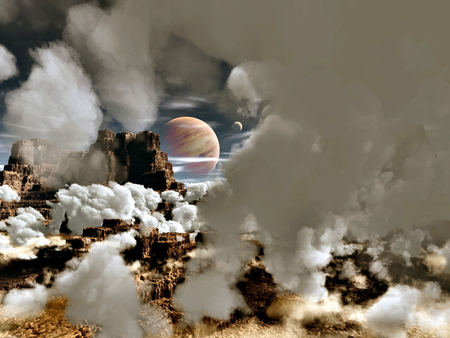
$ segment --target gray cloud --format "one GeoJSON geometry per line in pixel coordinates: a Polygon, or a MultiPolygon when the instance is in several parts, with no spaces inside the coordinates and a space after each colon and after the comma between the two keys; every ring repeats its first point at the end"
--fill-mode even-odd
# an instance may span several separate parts
{"type": "Polygon", "coordinates": [[[431,143],[438,153],[447,150],[450,144],[447,135],[447,131],[450,125],[450,101],[449,97],[450,89],[450,84],[445,79],[438,77],[424,79],[418,84],[416,96],[410,99],[400,110],[398,114],[400,119],[409,122],[419,124],[424,126],[431,143]]]}
{"type": "MultiPolygon", "coordinates": [[[[281,287],[317,300],[327,297],[323,269],[335,255],[349,255],[356,249],[342,241],[345,236],[359,241],[371,240],[375,242],[396,229],[403,229],[405,233],[384,248],[391,254],[400,256],[408,265],[408,257],[420,256],[423,236],[410,235],[416,226],[424,231],[437,220],[450,218],[446,204],[450,193],[450,187],[445,177],[446,163],[436,156],[435,140],[427,124],[445,100],[440,100],[445,90],[445,81],[430,82],[423,101],[427,109],[418,109],[417,115],[425,120],[413,121],[405,114],[390,110],[401,100],[403,106],[415,95],[409,89],[411,78],[406,71],[397,45],[383,47],[383,40],[390,32],[378,31],[372,36],[372,21],[359,32],[360,16],[370,15],[369,5],[357,4],[356,10],[344,3],[323,7],[321,2],[293,4],[289,2],[277,7],[276,18],[269,14],[272,10],[270,2],[258,3],[258,11],[248,10],[250,3],[229,2],[225,5],[214,3],[199,9],[191,9],[181,6],[171,13],[184,38],[196,44],[209,54],[222,57],[234,66],[228,86],[236,101],[243,101],[248,112],[256,111],[254,106],[264,99],[269,101],[261,113],[259,124],[252,135],[240,147],[235,149],[223,167],[227,183],[212,187],[205,198],[207,203],[199,203],[199,216],[218,235],[207,248],[217,251],[207,258],[213,268],[203,272],[218,271],[225,251],[229,260],[241,264],[253,258],[230,239],[234,233],[236,242],[247,217],[252,214],[257,225],[254,235],[266,247],[263,262],[281,287]],[[198,17],[215,18],[211,21],[198,20],[188,24],[178,12],[188,13],[193,10],[199,11],[198,17]],[[347,67],[357,56],[365,56],[355,63],[365,65],[366,72],[357,73],[358,66],[347,67]],[[376,60],[359,47],[360,39],[369,50],[377,49],[376,60]],[[267,37],[262,22],[278,27],[267,37]],[[391,80],[403,91],[386,89],[391,80]],[[232,28],[224,30],[225,21],[233,18],[232,28]],[[247,70],[250,59],[253,71],[247,70]],[[308,18],[297,14],[308,12],[308,18]],[[247,13],[242,18],[234,13],[247,13]],[[403,70],[394,69],[403,63],[403,70]]],[[[383,253],[373,257],[370,271],[381,279],[390,279],[388,262],[383,253]]],[[[241,270],[231,268],[229,272],[220,272],[226,280],[240,279],[241,270]]],[[[389,21],[389,27],[395,36],[405,36],[397,21],[389,21]]],[[[185,291],[196,292],[197,288],[192,285],[180,289],[179,300],[185,291]]],[[[187,284],[203,281],[197,275],[187,284]]],[[[415,57],[409,61],[421,68],[415,57]]],[[[419,84],[424,79],[412,74],[419,84]]],[[[181,308],[190,309],[185,300],[181,308]]],[[[443,142],[449,139],[441,132],[443,142]]],[[[232,293],[232,283],[227,286],[232,293]]]]}
{"type": "Polygon", "coordinates": [[[62,29],[65,22],[65,17],[69,8],[74,5],[87,1],[85,0],[42,0],[38,2],[25,0],[2,0],[0,7],[0,26],[2,25],[11,31],[20,30],[41,32],[53,29],[62,29]]]}
{"type": "Polygon", "coordinates": [[[151,7],[145,1],[133,0],[131,1],[117,1],[112,9],[107,12],[92,4],[84,4],[73,7],[69,10],[66,29],[64,34],[65,38],[81,55],[83,63],[92,76],[100,98],[108,113],[123,125],[125,129],[134,132],[140,131],[152,125],[156,120],[158,113],[157,108],[159,100],[155,85],[154,64],[154,56],[157,51],[150,48],[150,42],[156,37],[152,35],[152,20],[148,16],[151,7]]]}
{"type": "Polygon", "coordinates": [[[95,140],[102,118],[98,99],[93,90],[90,78],[85,74],[75,51],[63,43],[53,43],[46,47],[37,49],[31,52],[36,62],[28,78],[19,89],[10,92],[5,96],[6,112],[4,123],[8,131],[20,138],[27,139],[34,137],[40,137],[55,142],[67,149],[82,150],[95,140]]]}
{"type": "Polygon", "coordinates": [[[406,68],[409,71],[415,70],[426,71],[430,70],[434,66],[433,53],[433,47],[424,40],[416,43],[415,42],[413,37],[404,37],[400,44],[400,51],[403,57],[407,63],[406,68]]]}
{"type": "Polygon", "coordinates": [[[18,74],[18,70],[16,64],[16,59],[14,55],[10,52],[2,45],[0,45],[0,82],[4,81],[13,77],[18,74]]]}
{"type": "MultiPolygon", "coordinates": [[[[184,107],[188,107],[189,104],[195,104],[195,97],[201,97],[203,102],[206,99],[211,100],[211,96],[217,96],[221,88],[222,75],[220,65],[220,61],[204,53],[200,48],[189,42],[174,35],[171,35],[161,52],[155,63],[155,69],[156,73],[164,84],[166,95],[177,95],[189,93],[191,97],[190,101],[185,101],[184,107]]],[[[183,106],[180,100],[177,105],[173,103],[170,108],[180,109],[183,106]]]]}
{"type": "Polygon", "coordinates": [[[18,4],[16,0],[2,0],[2,2],[0,8],[0,24],[8,24],[12,22],[17,16],[19,13],[19,8],[18,4]]]}

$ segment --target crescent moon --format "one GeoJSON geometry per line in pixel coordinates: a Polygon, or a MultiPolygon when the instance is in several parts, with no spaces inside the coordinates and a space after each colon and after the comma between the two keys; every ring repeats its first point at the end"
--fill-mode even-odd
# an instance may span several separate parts
{"type": "Polygon", "coordinates": [[[242,123],[239,122],[239,121],[235,121],[237,122],[234,122],[232,126],[233,130],[237,132],[242,130],[243,126],[242,123]]]}

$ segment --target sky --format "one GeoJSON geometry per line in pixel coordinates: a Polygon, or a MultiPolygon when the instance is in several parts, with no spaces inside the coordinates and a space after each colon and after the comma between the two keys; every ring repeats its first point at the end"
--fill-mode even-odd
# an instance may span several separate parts
{"type": "MultiPolygon", "coordinates": [[[[155,110],[148,113],[151,117],[151,122],[145,112],[148,107],[138,107],[142,112],[133,126],[126,125],[109,113],[108,104],[98,103],[102,123],[91,119],[89,123],[93,124],[97,123],[99,129],[109,129],[115,132],[150,130],[163,135],[165,124],[173,118],[184,116],[196,117],[208,123],[218,136],[220,144],[220,160],[214,171],[208,175],[196,175],[186,170],[181,160],[173,160],[175,178],[186,183],[211,180],[221,176],[221,163],[227,160],[232,149],[249,137],[257,122],[256,114],[241,116],[231,113],[237,109],[230,99],[231,94],[226,91],[226,83],[233,67],[225,60],[207,55],[200,49],[186,40],[171,34],[159,57],[154,75],[159,81],[150,89],[159,92],[154,98],[155,110]],[[237,120],[243,122],[243,129],[240,133],[233,130],[231,125],[237,120]],[[195,74],[196,80],[183,83],[185,77],[195,74]],[[183,61],[178,53],[184,57],[189,57],[188,61],[183,61]]],[[[86,135],[71,135],[54,133],[50,136],[44,132],[49,122],[42,122],[41,126],[36,126],[34,117],[45,115],[47,107],[43,106],[30,113],[21,116],[26,123],[15,123],[9,118],[4,119],[8,109],[6,102],[7,94],[19,89],[29,78],[37,62],[32,52],[50,44],[70,40],[63,34],[66,27],[66,19],[69,8],[87,1],[74,0],[62,1],[49,1],[41,3],[21,1],[15,2],[6,1],[0,10],[0,45],[4,46],[15,58],[17,71],[13,76],[3,79],[0,83],[0,164],[7,164],[12,144],[15,140],[37,137],[47,138],[71,150],[87,150],[89,141],[93,142],[94,128],[86,135]],[[77,137],[84,138],[83,142],[78,143],[77,137]]],[[[56,109],[67,109],[66,104],[77,104],[77,102],[57,102],[56,109]]],[[[52,100],[59,95],[56,90],[46,94],[45,100],[52,100]]],[[[67,119],[76,119],[77,111],[68,109],[67,119]]],[[[107,0],[98,4],[107,11],[111,5],[107,0]]],[[[119,107],[120,113],[127,114],[127,107],[119,107]]],[[[162,141],[162,150],[168,152],[167,146],[162,141]]],[[[25,110],[24,105],[17,109],[25,110]]],[[[138,101],[139,97],[130,99],[138,101]]],[[[92,90],[96,91],[95,84],[92,90]]]]}

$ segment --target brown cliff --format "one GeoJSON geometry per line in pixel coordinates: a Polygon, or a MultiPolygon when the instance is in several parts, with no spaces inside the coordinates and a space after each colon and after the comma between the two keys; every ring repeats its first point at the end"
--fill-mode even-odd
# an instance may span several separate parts
{"type": "Polygon", "coordinates": [[[184,190],[184,185],[175,181],[173,174],[172,165],[168,160],[168,155],[160,150],[160,135],[149,131],[144,131],[137,134],[126,132],[116,134],[109,130],[101,130],[95,143],[90,146],[89,151],[83,152],[64,154],[58,172],[62,183],[78,183],[84,185],[95,183],[105,184],[109,181],[114,181],[120,184],[130,182],[143,185],[156,190],[165,190],[169,189],[184,190]]]}
{"type": "Polygon", "coordinates": [[[20,192],[39,190],[35,185],[57,188],[72,183],[78,183],[84,185],[93,183],[104,184],[110,181],[115,181],[121,184],[128,182],[137,183],[156,190],[179,189],[184,189],[183,184],[175,181],[171,164],[168,160],[168,155],[160,150],[160,136],[150,131],[144,131],[137,134],[126,132],[116,134],[109,130],[100,130],[96,142],[91,145],[88,151],[82,152],[65,152],[55,144],[41,139],[21,140],[13,144],[8,164],[4,169],[0,183],[9,185],[14,189],[20,192]]]}
{"type": "Polygon", "coordinates": [[[15,215],[19,207],[32,206],[39,211],[48,219],[51,206],[46,205],[46,200],[55,201],[55,192],[67,184],[77,183],[83,185],[88,185],[93,183],[106,184],[110,181],[115,181],[121,184],[128,182],[145,185],[145,187],[160,191],[171,189],[184,192],[184,184],[174,181],[172,165],[168,160],[168,155],[160,150],[160,136],[150,131],[144,131],[137,134],[126,132],[116,134],[109,130],[101,130],[95,143],[91,145],[88,151],[80,152],[66,152],[56,144],[41,139],[21,140],[14,143],[8,163],[0,173],[0,185],[7,185],[20,194],[21,202],[1,202],[0,209],[0,219],[4,219],[15,215]]]}

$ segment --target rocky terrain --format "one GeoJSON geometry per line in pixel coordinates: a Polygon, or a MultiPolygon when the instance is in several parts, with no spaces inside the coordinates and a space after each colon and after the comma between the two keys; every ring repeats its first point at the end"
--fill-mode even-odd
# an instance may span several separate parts
{"type": "MultiPolygon", "coordinates": [[[[175,336],[214,336],[219,332],[233,332],[241,326],[256,325],[253,329],[269,332],[283,322],[278,310],[272,311],[280,303],[296,301],[293,295],[277,293],[278,289],[272,277],[261,263],[265,251],[261,246],[258,256],[248,264],[244,278],[236,286],[244,297],[250,311],[249,313],[235,312],[229,321],[221,321],[206,317],[200,327],[191,327],[182,320],[183,313],[174,307],[172,296],[176,286],[185,280],[185,264],[189,259],[188,253],[195,249],[203,239],[202,232],[192,239],[189,234],[169,233],[159,233],[155,228],[148,237],[141,237],[136,230],[136,247],[123,251],[122,256],[129,265],[139,262],[139,269],[133,272],[140,298],[144,304],[156,306],[164,310],[168,322],[175,325],[175,336]]],[[[66,239],[66,245],[62,248],[49,247],[41,249],[33,261],[15,260],[0,268],[1,281],[0,292],[5,292],[14,288],[28,288],[31,282],[37,282],[48,287],[52,286],[54,276],[63,270],[67,262],[74,257],[84,257],[93,243],[104,241],[108,235],[139,229],[139,223],[132,224],[128,221],[113,219],[106,219],[102,227],[85,228],[82,236],[71,236],[66,239]]],[[[72,325],[60,315],[68,301],[57,297],[49,303],[44,313],[29,323],[3,322],[3,330],[10,332],[24,334],[24,337],[40,337],[42,333],[57,334],[63,332],[74,337],[91,337],[95,332],[96,328],[92,326],[72,325]]],[[[336,318],[327,323],[319,317],[313,317],[301,323],[305,329],[304,333],[314,335],[324,333],[343,333],[361,337],[361,327],[357,323],[336,318]]],[[[366,302],[381,295],[385,290],[372,284],[356,287],[351,283],[337,280],[333,282],[331,277],[327,282],[330,290],[339,288],[347,303],[360,303],[363,296],[366,302]],[[369,286],[376,289],[364,296],[361,291],[369,286]]]]}
{"type": "MultiPolygon", "coordinates": [[[[172,297],[176,287],[186,279],[185,271],[187,262],[190,258],[189,254],[205,240],[204,233],[199,233],[194,237],[188,234],[176,233],[160,233],[154,228],[149,235],[144,237],[139,235],[139,222],[131,223],[130,220],[105,219],[101,227],[85,228],[82,236],[67,236],[65,247],[48,247],[40,249],[36,259],[30,261],[14,260],[0,268],[0,292],[6,292],[14,288],[30,288],[30,282],[36,282],[51,288],[55,276],[63,270],[67,262],[74,257],[85,257],[93,243],[104,241],[110,235],[126,232],[135,231],[136,246],[122,252],[122,256],[129,266],[138,265],[133,272],[139,296],[143,303],[163,309],[165,315],[164,320],[175,326],[174,337],[219,337],[221,331],[224,337],[232,337],[259,332],[266,332],[268,336],[285,330],[283,316],[299,303],[299,299],[293,295],[280,290],[262,263],[264,256],[264,248],[257,242],[249,240],[260,248],[256,258],[248,264],[244,278],[236,284],[237,289],[241,292],[250,312],[235,312],[227,322],[205,317],[200,326],[192,327],[183,321],[183,313],[174,306],[172,297]]],[[[92,337],[96,331],[95,326],[72,325],[61,315],[68,301],[60,297],[50,300],[44,313],[30,322],[4,321],[3,330],[28,337],[39,337],[44,333],[57,335],[63,332],[68,336],[79,337],[92,337]]],[[[376,280],[367,271],[363,271],[364,281],[353,281],[338,278],[336,272],[340,272],[342,263],[339,259],[332,262],[328,268],[331,272],[326,284],[330,292],[339,294],[343,304],[366,304],[386,293],[387,285],[376,280]]],[[[372,337],[358,323],[342,317],[336,312],[324,318],[319,313],[306,318],[296,330],[285,333],[287,338],[293,331],[300,336],[319,336],[325,333],[342,335],[346,337],[372,337]]],[[[161,203],[159,209],[167,208],[166,203],[161,203]]],[[[354,259],[360,259],[356,253],[354,259]]]]}
{"type": "MultiPolygon", "coordinates": [[[[85,227],[81,236],[74,236],[67,230],[67,218],[61,226],[61,237],[63,245],[48,245],[39,249],[34,259],[13,259],[0,263],[0,295],[14,289],[29,288],[34,282],[51,288],[57,274],[66,269],[66,263],[75,257],[85,257],[94,243],[105,241],[108,236],[126,232],[132,234],[137,244],[121,253],[134,277],[141,303],[164,310],[163,320],[174,326],[173,336],[216,336],[221,332],[226,336],[241,336],[240,331],[243,327],[256,332],[266,332],[271,337],[274,326],[279,331],[284,321],[282,314],[287,303],[299,301],[293,295],[283,293],[263,265],[264,249],[259,243],[245,238],[259,248],[259,253],[245,268],[245,275],[236,285],[247,305],[247,313],[236,311],[227,322],[205,317],[199,327],[191,327],[183,318],[183,314],[173,303],[173,294],[176,287],[186,279],[186,263],[190,258],[190,254],[205,241],[205,234],[201,232],[192,234],[167,232],[161,234],[156,227],[146,236],[140,235],[140,220],[104,219],[101,227],[85,227]]],[[[0,174],[0,185],[7,185],[19,194],[20,200],[0,203],[0,220],[15,216],[18,209],[31,206],[45,217],[44,225],[51,220],[51,205],[58,202],[54,194],[66,184],[77,183],[84,186],[93,183],[106,184],[111,180],[121,184],[133,182],[158,191],[174,190],[182,196],[186,193],[185,185],[175,181],[171,165],[166,154],[160,151],[160,135],[147,131],[136,134],[128,133],[115,134],[108,130],[99,131],[97,140],[87,152],[67,153],[55,145],[43,140],[19,141],[14,143],[8,164],[0,174]]],[[[6,333],[21,337],[55,337],[59,336],[78,337],[92,337],[98,329],[91,325],[73,325],[63,317],[68,300],[63,298],[51,298],[44,312],[30,320],[0,320],[0,334],[6,333]]],[[[342,263],[338,258],[327,267],[330,271],[326,284],[329,291],[339,293],[343,304],[364,304],[382,295],[387,289],[386,284],[377,281],[365,270],[365,281],[356,282],[338,278],[336,271],[341,269],[342,263]]],[[[364,336],[359,324],[337,316],[324,320],[318,316],[312,316],[301,323],[301,334],[341,333],[347,336],[364,336]]],[[[174,204],[163,200],[153,212],[159,213],[169,222],[173,216],[174,204]]]]}

